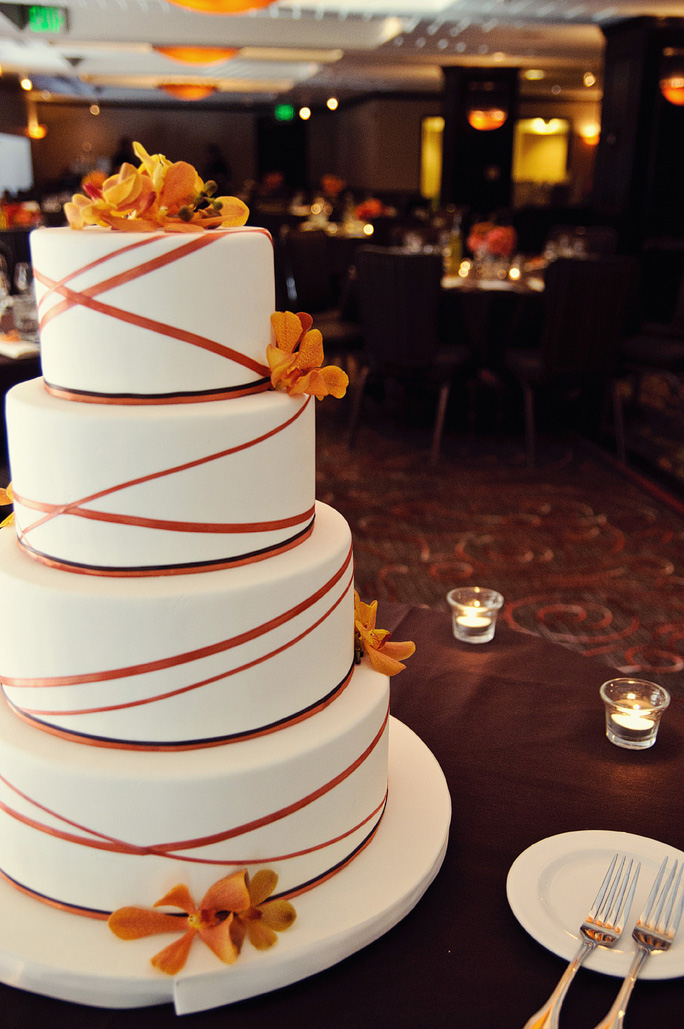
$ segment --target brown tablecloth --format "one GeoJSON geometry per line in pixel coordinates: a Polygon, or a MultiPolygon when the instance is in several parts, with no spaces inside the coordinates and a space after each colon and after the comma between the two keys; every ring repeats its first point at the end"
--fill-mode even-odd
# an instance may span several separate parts
{"type": "MultiPolygon", "coordinates": [[[[515,633],[502,625],[492,643],[478,647],[453,641],[448,616],[416,608],[381,605],[378,625],[394,630],[396,639],[414,639],[418,649],[405,671],[392,680],[392,712],[419,734],[438,759],[447,777],[454,803],[450,842],[441,872],[413,911],[386,935],[329,970],[281,990],[224,1008],[184,1017],[182,1025],[212,1027],[322,1026],[339,1029],[361,1026],[448,1029],[517,1029],[542,1004],[566,963],[542,947],[518,924],[507,903],[505,884],[510,864],[531,844],[554,834],[585,829],[620,830],[654,838],[684,850],[684,705],[674,701],[664,718],[655,748],[639,754],[618,749],[605,739],[598,687],[607,676],[606,667],[534,636],[515,633]],[[489,928],[488,940],[465,942],[477,913],[489,928]]],[[[106,1011],[60,1002],[0,986],[3,1025],[141,1028],[170,1027],[177,1019],[170,1005],[132,1011],[106,1011]]],[[[676,1029],[684,1023],[684,979],[662,981],[644,980],[637,983],[628,1014],[629,1029],[676,1029]]],[[[561,1019],[562,1029],[591,1029],[608,1010],[620,981],[581,968],[566,1000],[561,1019]]]]}

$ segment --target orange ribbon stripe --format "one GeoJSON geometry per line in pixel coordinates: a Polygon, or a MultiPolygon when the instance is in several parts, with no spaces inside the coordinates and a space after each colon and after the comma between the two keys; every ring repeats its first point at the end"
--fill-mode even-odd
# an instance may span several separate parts
{"type": "MultiPolygon", "coordinates": [[[[262,435],[227,449],[208,455],[109,487],[87,496],[61,505],[43,505],[39,502],[24,498],[15,493],[17,502],[31,508],[48,511],[46,515],[24,528],[17,527],[17,534],[21,543],[29,533],[59,515],[68,514],[81,514],[82,506],[86,504],[129,488],[186,471],[214,461],[219,460],[258,445],[286,429],[304,414],[314,398],[310,397],[292,416],[262,435]]],[[[105,515],[105,519],[114,521],[122,516],[112,515],[105,515]]]]}
{"type": "Polygon", "coordinates": [[[114,853],[143,856],[152,855],[192,863],[207,863],[205,859],[199,859],[178,852],[198,849],[235,839],[281,820],[305,808],[328,793],[345,780],[365,762],[383,737],[389,718],[389,704],[382,725],[371,742],[353,762],[327,782],[298,800],[277,810],[246,823],[203,837],[152,845],[135,845],[86,827],[52,810],[29,797],[0,774],[0,780],[14,793],[33,807],[75,830],[90,835],[84,836],[42,823],[0,801],[0,810],[25,825],[69,843],[114,853]]]}
{"type": "Polygon", "coordinates": [[[262,624],[235,636],[201,648],[157,660],[116,669],[70,676],[40,677],[11,677],[0,674],[0,680],[7,686],[16,688],[45,687],[56,687],[108,681],[156,671],[203,659],[239,646],[253,640],[286,623],[312,606],[329,592],[342,577],[352,560],[352,549],[351,544],[343,564],[323,586],[303,601],[277,616],[262,624]]]}

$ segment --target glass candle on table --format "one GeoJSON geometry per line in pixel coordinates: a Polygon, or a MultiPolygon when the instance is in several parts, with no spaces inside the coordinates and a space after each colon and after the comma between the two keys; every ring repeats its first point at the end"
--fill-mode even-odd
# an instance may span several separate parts
{"type": "Polygon", "coordinates": [[[609,680],[601,685],[600,694],[605,706],[606,735],[613,744],[624,749],[640,750],[652,747],[656,740],[661,717],[670,702],[670,694],[662,687],[649,681],[624,677],[609,680]]]}
{"type": "Polygon", "coordinates": [[[503,603],[502,594],[490,589],[481,587],[464,587],[451,590],[446,596],[452,612],[452,626],[454,637],[461,641],[473,643],[486,643],[494,637],[497,615],[503,603]]]}

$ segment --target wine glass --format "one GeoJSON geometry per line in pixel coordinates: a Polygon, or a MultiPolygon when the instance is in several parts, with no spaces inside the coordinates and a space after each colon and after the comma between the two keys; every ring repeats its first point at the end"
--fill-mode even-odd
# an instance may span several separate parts
{"type": "Polygon", "coordinates": [[[32,281],[32,275],[31,268],[28,262],[17,262],[14,274],[14,284],[18,293],[22,294],[26,293],[31,289],[32,281]]]}

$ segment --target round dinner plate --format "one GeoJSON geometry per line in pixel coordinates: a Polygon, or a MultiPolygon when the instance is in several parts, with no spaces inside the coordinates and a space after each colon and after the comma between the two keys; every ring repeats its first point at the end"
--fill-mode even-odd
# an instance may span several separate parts
{"type": "MultiPolygon", "coordinates": [[[[605,974],[623,977],[628,970],[635,951],[631,930],[641,912],[664,856],[684,861],[684,853],[661,842],[625,832],[585,830],[560,834],[537,842],[522,853],[511,866],[507,879],[507,896],[514,915],[529,934],[549,950],[568,960],[573,958],[579,945],[579,927],[591,907],[612,857],[618,851],[641,862],[641,870],[633,904],[621,941],[613,948],[598,947],[585,962],[586,967],[605,974]]],[[[652,956],[643,967],[640,978],[663,979],[684,976],[684,925],[670,950],[652,956]]]]}

